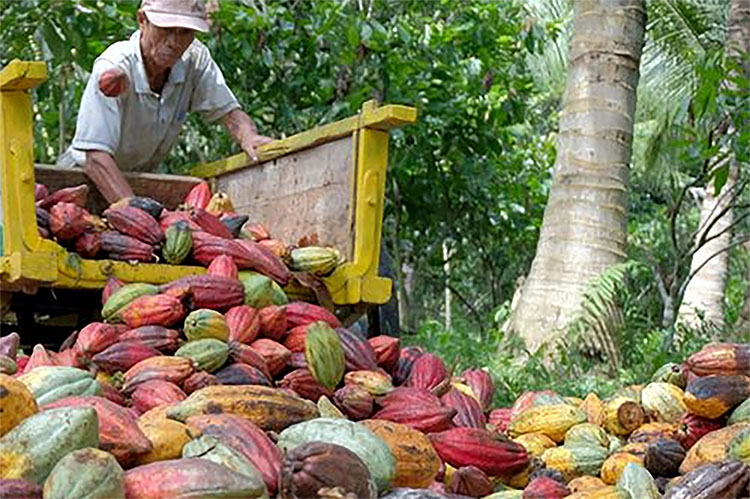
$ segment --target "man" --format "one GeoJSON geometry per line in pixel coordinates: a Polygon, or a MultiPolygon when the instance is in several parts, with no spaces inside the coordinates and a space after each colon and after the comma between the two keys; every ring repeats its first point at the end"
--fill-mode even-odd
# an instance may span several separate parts
{"type": "Polygon", "coordinates": [[[164,159],[175,142],[188,112],[197,110],[207,122],[221,120],[233,138],[251,158],[256,159],[256,148],[272,139],[259,135],[253,122],[240,106],[206,47],[195,38],[195,31],[207,32],[209,28],[203,0],[143,0],[138,15],[139,28],[129,40],[112,44],[96,59],[80,105],[75,137],[71,146],[57,163],[64,166],[80,165],[109,203],[134,195],[121,171],[151,171],[164,159]]]}

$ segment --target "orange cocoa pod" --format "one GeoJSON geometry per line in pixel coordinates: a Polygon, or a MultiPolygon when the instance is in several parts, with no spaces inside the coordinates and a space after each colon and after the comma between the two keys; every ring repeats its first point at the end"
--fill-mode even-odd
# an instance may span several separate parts
{"type": "Polygon", "coordinates": [[[128,304],[118,315],[130,329],[148,325],[155,325],[167,327],[177,323],[181,319],[185,316],[185,309],[181,302],[178,298],[165,294],[160,294],[156,295],[147,295],[139,297],[128,304]]]}
{"type": "Polygon", "coordinates": [[[256,309],[247,305],[240,305],[230,308],[225,314],[225,319],[230,331],[228,340],[248,344],[255,340],[260,332],[261,324],[260,318],[256,309]]]}
{"type": "Polygon", "coordinates": [[[110,452],[124,468],[131,465],[137,456],[150,451],[152,447],[150,442],[137,425],[136,419],[129,410],[114,403],[102,397],[94,396],[71,396],[43,406],[43,410],[64,407],[93,407],[97,413],[99,424],[99,445],[100,449],[110,452]]]}
{"type": "Polygon", "coordinates": [[[210,275],[223,276],[232,279],[238,279],[238,269],[231,256],[225,255],[219,255],[212,261],[208,267],[207,273],[210,275]]]}
{"type": "Polygon", "coordinates": [[[727,376],[736,375],[741,375],[750,376],[750,343],[714,343],[705,346],[699,351],[690,356],[685,363],[685,366],[693,373],[698,376],[719,375],[727,376]]]}
{"type": "Polygon", "coordinates": [[[206,181],[198,183],[192,188],[183,201],[184,205],[195,208],[205,209],[208,205],[212,196],[211,190],[209,185],[206,181]]]}
{"type": "Polygon", "coordinates": [[[180,387],[173,383],[162,380],[157,379],[148,381],[137,386],[131,396],[132,404],[139,412],[144,413],[153,408],[165,404],[170,404],[182,401],[187,397],[180,387]]]}
{"type": "Polygon", "coordinates": [[[287,326],[286,315],[284,306],[268,306],[259,310],[258,315],[260,322],[260,333],[264,336],[278,342],[282,340],[287,330],[287,326]]]}
{"type": "Polygon", "coordinates": [[[88,211],[72,203],[60,202],[51,207],[49,222],[51,231],[58,240],[67,241],[75,239],[93,226],[93,220],[88,211]]]}
{"type": "Polygon", "coordinates": [[[53,206],[59,203],[71,203],[79,207],[84,208],[87,206],[89,187],[85,183],[77,186],[60,189],[48,195],[36,205],[44,209],[49,209],[53,206]]]}
{"type": "Polygon", "coordinates": [[[157,379],[171,382],[179,385],[189,376],[194,372],[194,364],[188,359],[180,357],[164,356],[155,356],[142,360],[125,372],[124,377],[124,384],[122,389],[124,393],[129,394],[133,392],[138,385],[150,380],[157,379]]]}
{"type": "Polygon", "coordinates": [[[143,210],[132,206],[124,206],[116,208],[111,207],[103,212],[104,217],[111,226],[121,233],[137,239],[152,246],[160,243],[164,239],[164,234],[160,227],[158,222],[150,214],[143,210]]]}
{"type": "Polygon", "coordinates": [[[253,341],[250,346],[254,351],[262,356],[266,362],[268,369],[272,376],[275,376],[283,371],[292,353],[287,348],[277,342],[264,338],[253,341]]]}

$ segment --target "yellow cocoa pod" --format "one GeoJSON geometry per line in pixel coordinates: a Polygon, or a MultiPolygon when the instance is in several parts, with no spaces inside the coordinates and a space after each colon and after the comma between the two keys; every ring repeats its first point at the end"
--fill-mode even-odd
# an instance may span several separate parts
{"type": "Polygon", "coordinates": [[[541,458],[542,454],[548,449],[556,447],[556,443],[543,433],[527,433],[516,438],[514,441],[522,445],[532,457],[536,457],[541,458]]]}
{"type": "Polygon", "coordinates": [[[38,407],[33,395],[24,383],[10,376],[4,374],[0,374],[0,437],[4,435],[26,418],[38,412],[38,407]]]}
{"type": "Polygon", "coordinates": [[[577,408],[567,404],[549,405],[532,407],[520,413],[510,424],[508,430],[509,435],[514,438],[524,434],[538,432],[546,435],[556,442],[562,442],[569,428],[586,420],[586,414],[577,408]]]}

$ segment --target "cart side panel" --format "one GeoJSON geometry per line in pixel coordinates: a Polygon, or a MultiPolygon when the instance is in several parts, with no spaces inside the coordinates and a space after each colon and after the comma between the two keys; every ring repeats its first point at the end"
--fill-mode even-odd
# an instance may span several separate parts
{"type": "Polygon", "coordinates": [[[249,216],[251,221],[261,223],[270,229],[272,236],[289,244],[295,243],[303,236],[317,233],[321,244],[336,247],[350,261],[353,256],[353,188],[355,169],[354,154],[354,136],[350,135],[331,142],[283,156],[264,163],[220,175],[215,178],[215,189],[226,192],[232,200],[236,211],[249,216]]]}

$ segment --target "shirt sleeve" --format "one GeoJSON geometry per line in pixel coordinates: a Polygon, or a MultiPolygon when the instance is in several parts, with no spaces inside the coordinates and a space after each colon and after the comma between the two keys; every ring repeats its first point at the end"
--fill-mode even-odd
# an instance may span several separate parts
{"type": "Polygon", "coordinates": [[[197,72],[197,80],[192,94],[190,110],[199,112],[205,121],[210,123],[222,117],[229,112],[241,107],[238,101],[226,83],[221,70],[204,47],[200,57],[197,72]]]}
{"type": "MultiPolygon", "coordinates": [[[[126,98],[126,94],[118,97],[107,97],[99,89],[98,80],[101,73],[116,66],[106,59],[99,59],[95,63],[83,94],[77,117],[76,133],[72,143],[72,148],[80,151],[91,150],[99,150],[114,155],[119,145],[121,128],[121,117],[122,111],[121,100],[126,98]]],[[[131,78],[130,84],[132,88],[133,83],[131,78]]]]}

